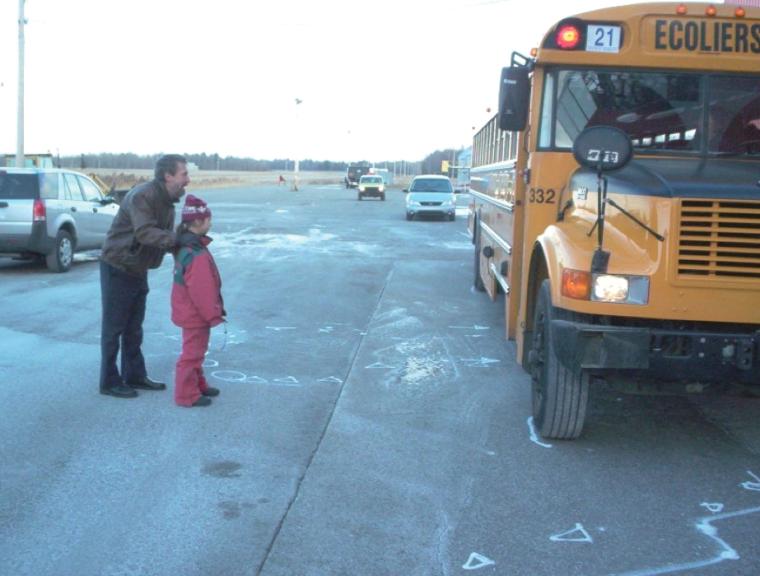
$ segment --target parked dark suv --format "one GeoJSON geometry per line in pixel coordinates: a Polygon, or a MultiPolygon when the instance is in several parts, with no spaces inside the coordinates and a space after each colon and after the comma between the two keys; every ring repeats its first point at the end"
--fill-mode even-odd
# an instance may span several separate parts
{"type": "Polygon", "coordinates": [[[119,207],[111,197],[106,197],[96,183],[82,174],[66,170],[42,168],[0,168],[0,254],[28,257],[44,257],[49,269],[56,272],[65,272],[72,266],[74,252],[100,248],[119,207]]]}

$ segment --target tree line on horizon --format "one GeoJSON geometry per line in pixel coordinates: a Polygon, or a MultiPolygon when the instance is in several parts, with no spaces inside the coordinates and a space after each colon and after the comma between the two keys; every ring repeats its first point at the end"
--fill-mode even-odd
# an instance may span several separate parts
{"type": "MultiPolygon", "coordinates": [[[[366,164],[391,170],[395,169],[398,174],[440,173],[441,160],[449,160],[453,165],[459,150],[447,149],[433,152],[420,161],[385,161],[372,163],[368,161],[354,162],[304,159],[299,162],[299,171],[345,171],[349,164],[366,164]]],[[[142,169],[153,169],[157,160],[162,154],[139,155],[132,153],[101,153],[99,154],[84,154],[68,156],[60,156],[55,160],[58,167],[84,170],[93,168],[121,170],[142,169]]],[[[293,171],[293,159],[277,159],[269,160],[201,153],[202,154],[182,154],[186,159],[197,166],[199,170],[256,171],[293,171]]]]}

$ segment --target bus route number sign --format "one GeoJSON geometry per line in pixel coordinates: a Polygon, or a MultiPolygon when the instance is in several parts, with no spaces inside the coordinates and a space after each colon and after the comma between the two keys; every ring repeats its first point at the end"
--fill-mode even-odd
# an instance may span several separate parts
{"type": "Polygon", "coordinates": [[[621,39],[621,30],[620,26],[599,25],[588,25],[587,34],[586,51],[597,52],[618,53],[620,49],[621,39]]]}

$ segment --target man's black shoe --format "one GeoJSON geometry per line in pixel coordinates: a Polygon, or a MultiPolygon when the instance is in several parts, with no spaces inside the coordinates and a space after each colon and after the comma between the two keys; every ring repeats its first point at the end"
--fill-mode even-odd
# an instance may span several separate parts
{"type": "Polygon", "coordinates": [[[202,390],[202,395],[208,397],[214,397],[219,395],[221,391],[217,388],[208,386],[203,392],[202,390]]]}
{"type": "Polygon", "coordinates": [[[212,401],[208,398],[204,396],[200,396],[192,405],[192,407],[204,407],[208,406],[212,404],[212,401]]]}
{"type": "Polygon", "coordinates": [[[161,382],[151,380],[147,376],[139,380],[131,381],[126,384],[132,388],[134,388],[152,391],[160,391],[166,389],[166,384],[161,382]]]}
{"type": "Polygon", "coordinates": [[[106,388],[101,388],[100,393],[104,395],[109,395],[120,398],[133,398],[138,396],[138,393],[132,388],[122,384],[117,385],[106,388]]]}

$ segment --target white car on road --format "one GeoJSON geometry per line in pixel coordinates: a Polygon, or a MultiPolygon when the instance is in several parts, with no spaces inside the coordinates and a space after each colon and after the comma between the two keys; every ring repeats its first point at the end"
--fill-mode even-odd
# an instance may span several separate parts
{"type": "Polygon", "coordinates": [[[416,216],[422,214],[427,215],[431,214],[436,215],[447,216],[449,220],[456,220],[456,197],[450,179],[444,176],[436,175],[420,175],[413,179],[408,189],[403,189],[406,195],[406,220],[412,220],[416,216]]]}

